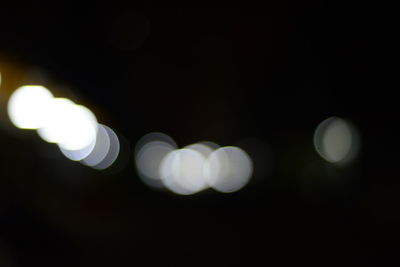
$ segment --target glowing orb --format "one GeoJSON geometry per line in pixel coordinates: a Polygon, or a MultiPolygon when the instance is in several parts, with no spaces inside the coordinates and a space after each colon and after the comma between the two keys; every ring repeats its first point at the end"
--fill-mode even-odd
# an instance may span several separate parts
{"type": "Polygon", "coordinates": [[[46,125],[38,129],[38,133],[43,140],[52,143],[57,143],[62,148],[68,150],[80,150],[91,145],[96,140],[97,128],[98,127],[96,118],[92,112],[84,106],[76,105],[70,100],[62,98],[54,98],[48,106],[47,111],[46,125]]]}
{"type": "Polygon", "coordinates": [[[228,146],[220,148],[211,153],[205,164],[204,170],[204,174],[210,187],[220,192],[228,193],[237,191],[246,185],[250,180],[253,170],[253,164],[251,159],[245,151],[237,147],[228,146]]]}
{"type": "Polygon", "coordinates": [[[8,114],[11,121],[16,127],[23,129],[37,129],[44,126],[46,122],[47,118],[48,111],[47,109],[50,102],[52,101],[53,97],[52,93],[43,86],[22,86],[13,92],[8,102],[8,114]]]}
{"type": "Polygon", "coordinates": [[[345,120],[337,117],[330,117],[322,122],[315,131],[314,136],[314,146],[318,154],[327,161],[331,163],[348,163],[354,159],[358,152],[359,148],[359,136],[354,126],[345,120]]]}
{"type": "Polygon", "coordinates": [[[191,149],[183,148],[185,149],[174,150],[164,157],[161,163],[160,170],[160,176],[164,185],[170,190],[175,193],[185,195],[194,194],[208,187],[204,177],[204,173],[203,173],[205,158],[201,153],[191,149]]]}

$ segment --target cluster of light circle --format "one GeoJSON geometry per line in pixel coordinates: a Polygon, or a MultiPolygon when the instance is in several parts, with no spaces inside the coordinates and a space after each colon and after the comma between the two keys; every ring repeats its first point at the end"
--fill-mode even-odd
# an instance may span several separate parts
{"type": "Polygon", "coordinates": [[[64,98],[55,98],[51,92],[45,87],[38,85],[27,85],[16,89],[11,96],[8,102],[8,114],[11,121],[17,128],[36,130],[39,136],[48,143],[56,143],[63,154],[68,158],[74,161],[79,161],[83,164],[96,169],[105,169],[112,165],[119,153],[119,141],[117,135],[108,127],[98,123],[94,114],[85,106],[79,105],[68,99],[64,98]]]}
{"type": "Polygon", "coordinates": [[[211,142],[201,142],[178,149],[176,144],[172,138],[162,133],[150,133],[141,138],[136,146],[135,153],[135,161],[139,176],[148,186],[159,188],[165,188],[177,194],[186,195],[190,195],[204,190],[210,188],[220,192],[227,193],[238,191],[248,183],[251,177],[253,169],[252,161],[248,154],[240,148],[232,146],[220,147],[216,144],[211,142]]]}
{"type": "MultiPolygon", "coordinates": [[[[251,176],[252,170],[252,162],[249,156],[242,150],[236,147],[222,147],[210,142],[203,142],[187,146],[178,150],[176,144],[170,137],[160,133],[153,133],[145,136],[138,142],[135,158],[139,174],[145,183],[153,187],[164,187],[180,194],[192,194],[210,187],[222,192],[232,192],[240,189],[247,183],[251,176]]],[[[57,144],[61,151],[67,158],[97,169],[104,169],[112,165],[119,153],[119,141],[117,135],[107,126],[97,123],[96,117],[89,109],[66,98],[55,98],[51,92],[43,86],[35,85],[28,85],[21,87],[14,91],[8,102],[8,112],[11,122],[17,127],[23,129],[35,129],[43,140],[57,144]]],[[[316,151],[324,160],[336,165],[346,165],[354,160],[359,152],[360,144],[360,137],[355,126],[347,120],[337,117],[330,117],[319,124],[314,133],[314,147],[316,151]]]]}

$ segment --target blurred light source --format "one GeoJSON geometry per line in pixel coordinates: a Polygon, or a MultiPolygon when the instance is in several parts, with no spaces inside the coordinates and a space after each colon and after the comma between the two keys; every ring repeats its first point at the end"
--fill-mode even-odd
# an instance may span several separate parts
{"type": "Polygon", "coordinates": [[[205,141],[189,145],[181,149],[177,149],[175,142],[167,135],[160,133],[151,133],[140,139],[136,147],[135,156],[136,166],[140,177],[147,185],[159,188],[165,188],[177,194],[184,195],[189,195],[197,193],[211,187],[217,191],[227,193],[237,191],[247,184],[253,172],[253,164],[248,154],[238,147],[231,146],[220,148],[216,143],[205,141]]]}
{"type": "Polygon", "coordinates": [[[99,125],[99,130],[100,134],[97,135],[99,141],[96,140],[95,146],[91,153],[84,159],[80,162],[83,164],[91,167],[98,170],[103,170],[109,168],[117,159],[119,155],[120,151],[120,142],[118,137],[116,133],[110,128],[104,125],[99,125]]]}
{"type": "Polygon", "coordinates": [[[14,91],[10,98],[8,102],[8,114],[11,121],[16,127],[23,129],[37,129],[44,126],[46,122],[47,114],[47,108],[53,97],[52,93],[44,87],[35,85],[36,86],[31,85],[27,86],[23,86],[14,91]]]}
{"type": "Polygon", "coordinates": [[[92,145],[95,142],[97,133],[97,120],[93,113],[85,107],[80,105],[76,105],[70,100],[62,98],[55,98],[47,105],[46,112],[47,110],[46,122],[44,126],[38,129],[38,132],[41,138],[50,143],[57,143],[62,148],[66,150],[81,150],[92,145]]]}
{"type": "Polygon", "coordinates": [[[359,148],[359,136],[354,126],[349,122],[343,119],[336,117],[330,117],[319,124],[314,134],[314,146],[318,154],[327,161],[331,163],[345,164],[351,162],[357,155],[359,148]]]}
{"type": "Polygon", "coordinates": [[[159,171],[161,163],[165,156],[171,152],[176,148],[170,144],[162,141],[153,141],[144,145],[137,153],[135,158],[136,162],[137,169],[142,180],[147,184],[151,186],[158,187],[162,187],[159,171]]]}
{"type": "Polygon", "coordinates": [[[204,174],[208,184],[211,187],[219,192],[228,193],[237,191],[246,185],[250,180],[253,170],[253,166],[252,161],[245,151],[237,147],[228,146],[217,149],[209,155],[204,167],[204,174]]]}
{"type": "Polygon", "coordinates": [[[44,140],[50,143],[57,143],[60,150],[66,157],[74,161],[79,161],[83,164],[99,170],[105,169],[112,165],[118,157],[120,150],[120,145],[118,137],[113,130],[106,126],[98,124],[96,117],[89,109],[84,106],[75,104],[74,102],[66,98],[54,98],[53,94],[43,86],[31,85],[18,88],[11,96],[8,103],[8,114],[13,124],[19,128],[26,129],[37,129],[38,135],[44,140]]]}
{"type": "Polygon", "coordinates": [[[184,149],[175,150],[166,155],[162,161],[160,167],[160,176],[164,185],[170,190],[175,193],[185,195],[196,193],[208,187],[205,180],[203,171],[206,158],[203,154],[193,149],[183,148],[184,149]]]}
{"type": "Polygon", "coordinates": [[[111,143],[110,142],[110,138],[108,133],[104,125],[98,124],[98,128],[97,135],[95,142],[93,144],[93,148],[85,156],[78,159],[78,160],[82,160],[82,164],[90,166],[94,166],[100,163],[104,160],[108,153],[109,152],[111,143]]]}
{"type": "Polygon", "coordinates": [[[139,176],[144,183],[152,187],[158,188],[162,188],[163,186],[160,179],[159,170],[161,162],[166,155],[171,152],[177,148],[175,141],[169,136],[159,132],[154,132],[145,135],[138,141],[135,150],[135,161],[139,176]]]}
{"type": "Polygon", "coordinates": [[[99,163],[93,162],[92,163],[85,159],[82,162],[82,164],[87,165],[97,170],[104,170],[110,167],[117,160],[121,150],[121,147],[119,139],[117,135],[111,128],[104,125],[101,126],[106,130],[106,131],[110,141],[110,145],[107,154],[99,163]]]}
{"type": "Polygon", "coordinates": [[[136,145],[135,150],[135,154],[137,154],[140,149],[142,149],[143,146],[153,141],[159,141],[168,144],[173,147],[177,149],[177,145],[175,141],[169,136],[163,133],[159,132],[153,132],[145,135],[141,138],[139,140],[136,145]]]}
{"type": "Polygon", "coordinates": [[[41,138],[45,141],[51,143],[57,143],[62,141],[63,129],[62,130],[63,121],[68,115],[69,111],[75,103],[68,99],[64,98],[54,98],[47,104],[46,109],[47,114],[44,117],[44,125],[38,129],[38,133],[41,138]],[[56,126],[61,125],[58,127],[56,126]]]}

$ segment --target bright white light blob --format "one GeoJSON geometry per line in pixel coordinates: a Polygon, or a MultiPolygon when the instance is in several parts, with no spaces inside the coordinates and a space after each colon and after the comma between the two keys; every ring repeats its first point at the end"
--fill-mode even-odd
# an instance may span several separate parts
{"type": "MultiPolygon", "coordinates": [[[[108,168],[112,165],[114,164],[118,157],[120,152],[120,144],[119,139],[116,133],[110,128],[104,125],[101,125],[101,128],[105,129],[109,139],[109,148],[107,153],[105,157],[98,163],[95,161],[97,161],[102,157],[102,153],[98,153],[97,156],[95,156],[91,154],[81,162],[82,164],[90,166],[95,169],[99,170],[103,170],[108,168]]],[[[95,148],[92,152],[93,153],[100,151],[95,148]]],[[[105,150],[106,146],[107,145],[103,143],[102,145],[104,150],[105,150]]],[[[96,145],[97,147],[97,143],[96,141],[96,145]]]]}
{"type": "Polygon", "coordinates": [[[59,147],[62,153],[68,158],[74,161],[82,161],[81,163],[88,166],[94,166],[101,163],[107,155],[110,149],[110,138],[107,130],[105,125],[98,124],[98,129],[96,139],[88,146],[82,149],[78,150],[69,150],[59,147]]]}
{"type": "Polygon", "coordinates": [[[77,150],[85,148],[95,143],[98,129],[98,125],[97,120],[94,114],[87,108],[81,105],[74,105],[70,112],[71,112],[68,117],[70,119],[63,122],[65,123],[60,124],[65,131],[62,135],[61,142],[58,143],[59,146],[65,149],[73,150],[77,150]]]}
{"type": "Polygon", "coordinates": [[[204,175],[210,187],[220,192],[229,193],[237,191],[245,186],[250,180],[253,170],[253,164],[251,159],[245,151],[237,147],[227,146],[218,149],[211,153],[206,162],[204,168],[204,175]]]}
{"type": "Polygon", "coordinates": [[[105,125],[98,124],[98,128],[96,140],[94,143],[92,150],[85,156],[78,160],[82,160],[82,164],[90,166],[94,166],[101,163],[105,158],[109,152],[111,143],[110,142],[110,138],[105,125]]]}
{"type": "Polygon", "coordinates": [[[57,143],[62,141],[62,134],[63,128],[62,128],[64,117],[68,117],[68,113],[72,108],[75,104],[74,102],[68,99],[64,98],[55,98],[47,105],[46,110],[47,113],[44,117],[45,124],[37,131],[40,137],[47,142],[52,143],[57,143]]]}
{"type": "Polygon", "coordinates": [[[31,85],[27,86],[23,86],[14,91],[10,98],[8,102],[8,114],[11,121],[16,127],[23,129],[37,129],[44,126],[46,122],[48,112],[47,108],[53,97],[52,93],[43,86],[36,86],[31,85]]]}
{"type": "Polygon", "coordinates": [[[354,126],[345,120],[337,117],[330,117],[322,122],[315,131],[314,136],[314,146],[318,154],[327,161],[331,163],[345,164],[351,162],[357,154],[359,149],[359,136],[354,126]]]}
{"type": "Polygon", "coordinates": [[[164,157],[160,166],[160,176],[165,187],[175,193],[183,195],[188,195],[196,193],[208,187],[204,177],[203,169],[206,158],[200,153],[192,149],[183,148],[183,149],[174,150],[164,157]]]}
{"type": "Polygon", "coordinates": [[[89,146],[95,142],[97,133],[98,124],[95,115],[87,108],[80,105],[76,105],[70,100],[62,98],[54,98],[47,107],[46,123],[43,127],[38,129],[39,136],[46,141],[52,143],[58,143],[61,148],[68,150],[80,150],[89,146]]]}

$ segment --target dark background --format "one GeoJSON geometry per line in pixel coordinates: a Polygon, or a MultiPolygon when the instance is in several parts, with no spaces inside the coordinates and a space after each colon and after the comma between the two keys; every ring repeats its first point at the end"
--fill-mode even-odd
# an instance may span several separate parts
{"type": "Polygon", "coordinates": [[[114,5],[76,6],[58,3],[53,6],[21,5],[18,9],[0,8],[0,70],[2,74],[0,136],[0,266],[238,266],[302,264],[324,266],[398,266],[400,227],[399,140],[395,129],[398,122],[399,32],[400,18],[396,9],[330,9],[321,4],[308,8],[288,4],[261,8],[156,8],[151,5],[114,5]],[[98,172],[65,159],[54,146],[44,143],[32,132],[14,129],[5,117],[6,96],[18,86],[27,83],[40,83],[64,93],[93,110],[101,122],[110,126],[124,138],[124,154],[119,170],[98,172]],[[241,191],[231,194],[221,194],[209,191],[191,196],[181,196],[155,191],[143,184],[137,177],[131,152],[140,136],[153,131],[161,131],[173,137],[181,147],[205,139],[222,145],[249,144],[243,141],[250,138],[254,141],[248,151],[255,161],[255,176],[251,183],[241,191]],[[358,160],[343,168],[324,163],[315,152],[312,143],[313,130],[322,120],[333,115],[347,118],[357,126],[361,136],[362,147],[358,160]]]}

